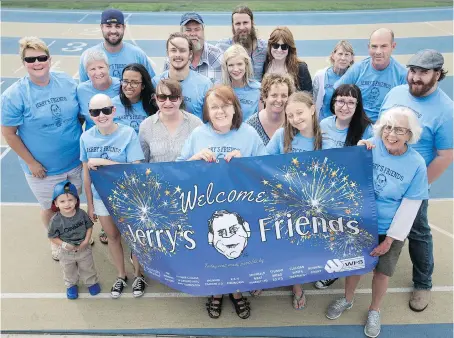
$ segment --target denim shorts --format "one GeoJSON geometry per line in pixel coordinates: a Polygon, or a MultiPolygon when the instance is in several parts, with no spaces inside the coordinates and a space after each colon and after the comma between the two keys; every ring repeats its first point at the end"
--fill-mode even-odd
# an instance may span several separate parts
{"type": "Polygon", "coordinates": [[[99,216],[108,216],[110,215],[108,210],[101,199],[93,199],[94,209],[96,215],[99,216]]]}

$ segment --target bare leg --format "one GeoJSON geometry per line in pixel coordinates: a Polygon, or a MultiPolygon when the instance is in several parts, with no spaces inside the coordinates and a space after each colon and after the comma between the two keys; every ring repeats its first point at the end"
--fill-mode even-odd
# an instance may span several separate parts
{"type": "Polygon", "coordinates": [[[382,273],[374,271],[374,274],[372,282],[372,302],[369,308],[371,310],[379,311],[381,303],[385,294],[387,290],[389,279],[390,278],[382,273]]]}
{"type": "Polygon", "coordinates": [[[50,221],[52,217],[55,213],[50,209],[42,209],[41,208],[40,213],[41,220],[46,230],[47,231],[50,221]]]}
{"type": "Polygon", "coordinates": [[[352,276],[346,277],[345,284],[345,297],[347,301],[347,302],[351,303],[353,300],[354,294],[361,277],[361,276],[356,275],[352,276]]]}
{"type": "Polygon", "coordinates": [[[126,274],[125,271],[124,256],[120,233],[115,225],[111,216],[98,216],[102,227],[106,233],[108,237],[108,247],[113,259],[116,268],[118,273],[118,277],[125,278],[126,274]]]}
{"type": "Polygon", "coordinates": [[[139,262],[137,258],[134,254],[132,254],[132,258],[134,270],[134,277],[140,276],[141,274],[140,270],[140,266],[139,262]]]}

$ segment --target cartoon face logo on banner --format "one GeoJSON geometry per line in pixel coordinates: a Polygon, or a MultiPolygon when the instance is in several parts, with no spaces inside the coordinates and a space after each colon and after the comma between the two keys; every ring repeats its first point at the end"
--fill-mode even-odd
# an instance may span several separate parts
{"type": "Polygon", "coordinates": [[[52,117],[55,121],[56,126],[59,127],[60,127],[62,122],[61,121],[61,110],[59,106],[55,104],[52,104],[50,108],[52,113],[52,117]]]}
{"type": "Polygon", "coordinates": [[[385,175],[383,174],[379,174],[375,179],[374,186],[376,193],[380,193],[386,185],[387,184],[387,180],[385,175]]]}
{"type": "Polygon", "coordinates": [[[225,210],[221,210],[214,212],[208,222],[208,242],[220,253],[230,260],[240,257],[248,243],[248,239],[250,236],[250,229],[249,225],[239,214],[225,210]]]}

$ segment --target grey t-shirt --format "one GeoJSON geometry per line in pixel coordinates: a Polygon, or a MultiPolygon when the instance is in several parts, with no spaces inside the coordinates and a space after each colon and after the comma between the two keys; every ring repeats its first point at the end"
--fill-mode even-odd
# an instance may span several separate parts
{"type": "Polygon", "coordinates": [[[63,216],[59,211],[52,217],[48,230],[48,238],[59,238],[63,241],[73,245],[79,245],[85,238],[87,230],[92,227],[94,223],[91,220],[88,215],[85,211],[81,209],[77,209],[75,215],[71,217],[67,217],[63,216]]]}

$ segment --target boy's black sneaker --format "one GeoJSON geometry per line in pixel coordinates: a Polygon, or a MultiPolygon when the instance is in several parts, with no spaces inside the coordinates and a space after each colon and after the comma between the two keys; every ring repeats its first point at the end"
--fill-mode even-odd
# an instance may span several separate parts
{"type": "Polygon", "coordinates": [[[133,297],[135,297],[135,298],[143,296],[145,292],[145,285],[147,284],[143,275],[135,277],[132,285],[132,289],[133,297]]]}

